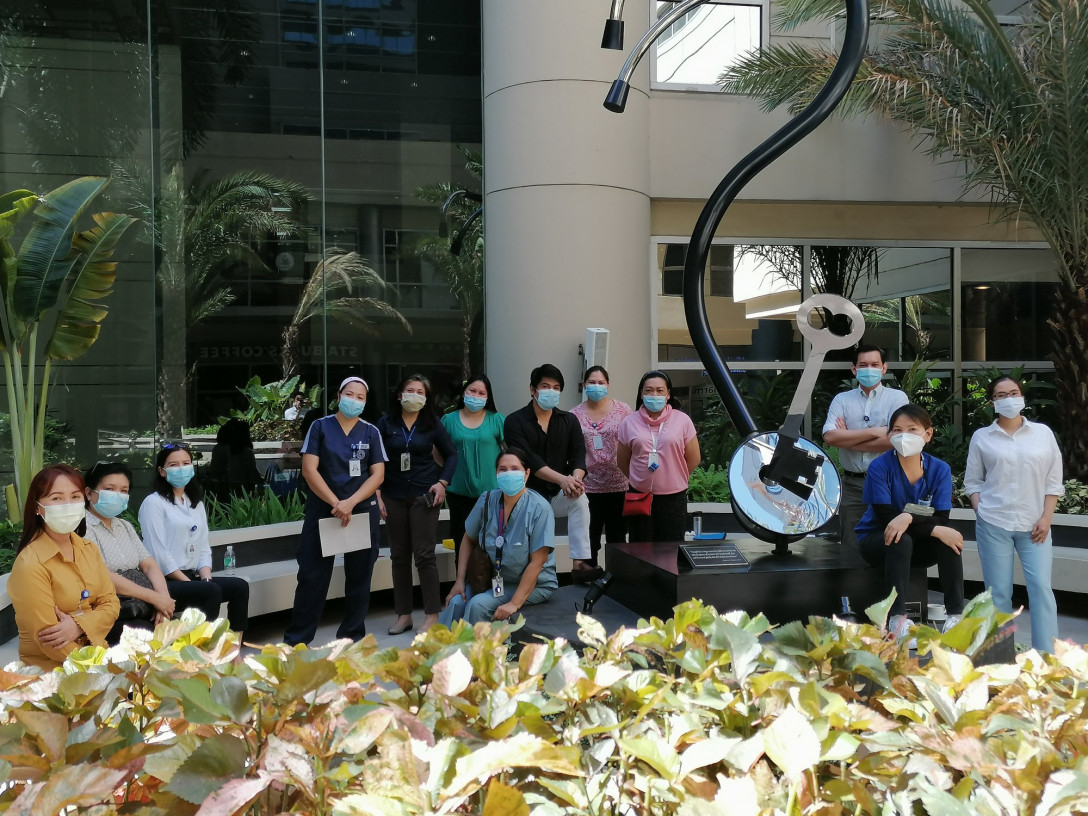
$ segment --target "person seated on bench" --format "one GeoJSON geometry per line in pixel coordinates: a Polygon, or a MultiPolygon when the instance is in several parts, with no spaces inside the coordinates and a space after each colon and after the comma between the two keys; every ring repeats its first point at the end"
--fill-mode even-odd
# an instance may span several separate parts
{"type": "Polygon", "coordinates": [[[460,550],[456,580],[438,621],[448,627],[459,618],[471,623],[510,619],[525,605],[542,603],[548,599],[558,586],[554,554],[554,515],[549,501],[526,486],[529,473],[526,454],[518,448],[509,448],[497,457],[496,476],[499,489],[481,495],[466,522],[466,530],[460,550]],[[473,581],[475,589],[467,584],[470,561],[480,547],[487,557],[489,577],[484,581],[473,581]]]}

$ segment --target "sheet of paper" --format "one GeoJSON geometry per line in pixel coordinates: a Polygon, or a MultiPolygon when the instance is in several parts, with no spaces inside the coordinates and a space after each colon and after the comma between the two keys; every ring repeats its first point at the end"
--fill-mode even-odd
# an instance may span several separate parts
{"type": "Polygon", "coordinates": [[[370,548],[371,542],[369,513],[353,515],[351,522],[346,526],[342,526],[341,521],[334,517],[319,519],[319,533],[323,557],[370,548]]]}

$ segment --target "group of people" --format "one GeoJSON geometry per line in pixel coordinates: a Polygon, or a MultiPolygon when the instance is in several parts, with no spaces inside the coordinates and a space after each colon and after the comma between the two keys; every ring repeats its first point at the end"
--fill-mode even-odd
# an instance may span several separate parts
{"type": "MultiPolygon", "coordinates": [[[[883,570],[886,588],[897,590],[888,629],[898,637],[906,637],[910,626],[905,607],[910,568],[937,566],[947,615],[945,630],[959,622],[964,608],[962,534],[949,524],[953,487],[950,465],[923,451],[935,433],[931,417],[923,407],[909,403],[906,393],[881,384],[887,368],[881,348],[864,344],[857,349],[852,370],[859,388],[838,394],[832,402],[823,430],[824,442],[840,449],[842,496],[839,510],[843,542],[857,546],[867,562],[883,570]]],[[[989,382],[985,393],[995,412],[994,422],[972,434],[963,485],[976,514],[975,531],[984,580],[998,610],[1011,613],[1014,560],[1018,555],[1025,575],[1031,616],[1032,645],[1049,652],[1058,633],[1056,603],[1051,584],[1052,554],[1050,524],[1063,488],[1061,454],[1051,429],[1024,417],[1023,383],[1004,375],[989,382]]]]}
{"type": "Polygon", "coordinates": [[[48,465],[31,480],[23,512],[23,530],[8,585],[19,633],[19,656],[25,663],[48,669],[59,665],[69,653],[83,644],[101,646],[118,642],[124,626],[149,629],[189,607],[200,608],[209,619],[217,618],[225,600],[231,628],[241,633],[248,627],[248,582],[234,576],[213,576],[207,518],[188,446],[172,443],[162,446],[157,455],[152,493],[142,502],[138,513],[143,539],[121,515],[128,507],[132,473],[122,462],[99,462],[83,474],[65,464],[48,465]]]}
{"type": "MultiPolygon", "coordinates": [[[[321,553],[320,520],[336,516],[345,527],[365,512],[371,542],[377,542],[379,519],[385,520],[390,551],[396,619],[388,631],[394,635],[413,629],[414,565],[423,601],[423,628],[461,616],[473,621],[508,618],[524,605],[544,601],[557,586],[554,557],[554,517],[566,517],[575,581],[587,582],[601,575],[597,560],[603,534],[607,541],[623,541],[628,533],[641,540],[675,540],[684,537],[688,480],[700,457],[694,426],[672,395],[671,380],[661,371],[648,372],[639,384],[635,409],[609,395],[609,374],[600,366],[591,367],[582,378],[586,400],[569,412],[557,408],[566,383],[560,369],[546,363],[530,373],[530,403],[506,417],[496,409],[491,382],[485,375],[469,377],[452,411],[439,418],[428,379],[416,373],[398,383],[390,409],[374,425],[362,419],[370,388],[361,377],[348,377],[340,384],[338,411],[313,423],[302,447],[302,474],[310,489],[298,558],[298,580],[292,618],[284,639],[290,644],[309,642],[315,635],[331,578],[333,559],[321,553]],[[443,603],[435,554],[439,513],[447,505],[458,568],[457,582],[443,603]],[[487,555],[491,577],[489,591],[472,591],[466,580],[473,549],[487,555]],[[625,515],[626,495],[653,496],[636,515],[625,515]]],[[[337,636],[359,638],[364,632],[371,572],[378,548],[374,546],[345,554],[346,612],[337,636]]]]}

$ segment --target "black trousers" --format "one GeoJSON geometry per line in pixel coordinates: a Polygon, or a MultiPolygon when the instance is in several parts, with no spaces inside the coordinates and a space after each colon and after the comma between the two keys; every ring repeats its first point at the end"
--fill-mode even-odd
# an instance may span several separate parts
{"type": "MultiPolygon", "coordinates": [[[[315,636],[327,598],[336,556],[322,556],[318,524],[320,518],[331,517],[331,508],[326,505],[326,511],[319,513],[307,508],[300,543],[295,557],[298,563],[297,583],[291,621],[284,635],[284,642],[290,645],[310,643],[315,636]]],[[[366,635],[365,618],[368,611],[373,566],[378,556],[380,541],[380,518],[376,500],[372,499],[357,504],[352,524],[369,522],[372,547],[344,554],[346,616],[338,627],[337,638],[361,639],[366,635]]]]}
{"type": "Polygon", "coordinates": [[[604,534],[606,543],[623,543],[626,539],[627,528],[626,519],[622,516],[625,492],[609,492],[605,493],[587,493],[590,511],[589,535],[591,550],[591,564],[598,566],[598,557],[601,547],[601,535],[604,534]]]}
{"type": "Polygon", "coordinates": [[[930,567],[937,564],[947,614],[962,614],[964,606],[963,572],[962,557],[941,541],[931,536],[915,538],[908,532],[904,533],[898,542],[885,546],[883,530],[866,535],[859,541],[860,553],[870,565],[884,570],[885,592],[890,592],[893,587],[897,594],[890,611],[892,615],[904,615],[911,567],[930,567]]]}
{"type": "Polygon", "coordinates": [[[179,614],[187,608],[196,608],[202,611],[208,620],[216,620],[219,616],[221,604],[227,602],[228,620],[232,630],[243,634],[248,625],[249,584],[243,578],[228,576],[215,576],[209,581],[203,581],[195,571],[185,571],[191,578],[190,582],[167,579],[167,590],[176,603],[175,613],[179,614]]]}
{"type": "Polygon", "coordinates": [[[458,562],[460,547],[465,531],[465,523],[479,498],[456,494],[446,491],[446,503],[449,509],[449,516],[450,536],[455,544],[455,564],[458,562]]]}
{"type": "Polygon", "coordinates": [[[650,516],[630,516],[626,517],[629,542],[683,542],[687,527],[687,490],[672,494],[653,494],[650,516]]]}
{"type": "Polygon", "coordinates": [[[421,496],[402,498],[383,497],[387,514],[386,523],[390,549],[395,613],[400,616],[411,615],[413,604],[413,587],[412,566],[413,560],[419,576],[425,614],[436,615],[443,609],[435,550],[438,540],[437,527],[440,508],[430,506],[430,493],[421,496]]]}

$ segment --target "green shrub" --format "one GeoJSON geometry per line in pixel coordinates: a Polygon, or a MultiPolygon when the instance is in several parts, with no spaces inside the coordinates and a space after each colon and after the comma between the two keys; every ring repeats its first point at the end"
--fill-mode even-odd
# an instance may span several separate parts
{"type": "MultiPolygon", "coordinates": [[[[148,635],[129,631],[113,651],[83,647],[48,682],[14,673],[0,674],[4,703],[0,713],[0,805],[22,813],[54,813],[67,807],[100,814],[147,813],[264,814],[483,814],[721,816],[726,814],[1071,813],[1088,808],[1088,768],[1084,762],[1088,653],[1060,642],[1055,657],[1026,652],[1012,665],[975,667],[969,656],[986,647],[1007,619],[982,595],[968,605],[968,616],[945,636],[925,627],[916,631],[925,666],[875,625],[816,618],[772,628],[762,616],[720,614],[694,601],[677,607],[674,619],[645,621],[609,636],[593,618],[580,616],[583,657],[565,641],[533,642],[513,657],[506,640],[517,624],[435,626],[406,648],[380,648],[373,637],[316,648],[268,646],[240,661],[238,636],[192,609],[148,635]]],[[[882,624],[890,601],[867,611],[882,624]]]]}
{"type": "Polygon", "coordinates": [[[229,500],[221,501],[210,495],[206,495],[204,499],[210,530],[223,530],[274,524],[302,520],[304,513],[304,504],[300,493],[296,491],[281,498],[269,488],[263,488],[253,493],[231,495],[229,500]]]}
{"type": "Polygon", "coordinates": [[[692,474],[689,481],[688,496],[688,501],[695,503],[727,503],[730,499],[727,468],[711,464],[707,467],[699,466],[692,474]]]}
{"type": "Polygon", "coordinates": [[[1074,514],[1088,514],[1088,485],[1075,479],[1071,479],[1064,482],[1065,493],[1058,501],[1056,512],[1074,514]]]}

